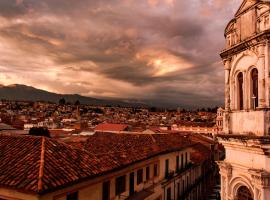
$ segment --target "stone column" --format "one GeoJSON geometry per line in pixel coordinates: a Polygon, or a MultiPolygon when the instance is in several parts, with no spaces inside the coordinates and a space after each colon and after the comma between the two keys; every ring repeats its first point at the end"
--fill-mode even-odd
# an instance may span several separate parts
{"type": "Polygon", "coordinates": [[[223,117],[223,131],[225,134],[229,134],[229,130],[230,120],[229,113],[231,109],[231,98],[230,91],[231,93],[230,82],[230,75],[231,65],[231,61],[230,59],[226,59],[225,61],[224,59],[225,78],[225,109],[223,117]]]}
{"type": "Polygon", "coordinates": [[[230,99],[230,72],[231,66],[230,66],[231,64],[229,59],[225,60],[224,61],[225,77],[225,111],[229,111],[230,109],[230,102],[231,104],[230,99]]]}
{"type": "Polygon", "coordinates": [[[266,100],[266,107],[269,107],[270,106],[269,103],[269,41],[266,42],[265,51],[265,92],[266,98],[265,96],[266,100]]]}
{"type": "Polygon", "coordinates": [[[243,95],[244,93],[243,98],[243,108],[244,110],[248,110],[249,109],[248,100],[249,85],[247,75],[248,77],[248,74],[246,70],[244,70],[243,73],[243,95]]]}
{"type": "Polygon", "coordinates": [[[266,107],[266,103],[265,86],[265,43],[260,43],[258,47],[258,57],[259,55],[257,66],[259,74],[258,80],[259,88],[259,108],[264,108],[266,107]]]}
{"type": "Polygon", "coordinates": [[[226,186],[226,181],[224,176],[222,174],[221,176],[221,189],[220,193],[221,199],[226,199],[225,191],[226,189],[225,184],[226,186]]]}
{"type": "Polygon", "coordinates": [[[254,188],[253,192],[254,194],[254,200],[263,200],[268,199],[270,190],[270,174],[267,172],[263,170],[249,170],[251,174],[253,186],[254,188]]]}

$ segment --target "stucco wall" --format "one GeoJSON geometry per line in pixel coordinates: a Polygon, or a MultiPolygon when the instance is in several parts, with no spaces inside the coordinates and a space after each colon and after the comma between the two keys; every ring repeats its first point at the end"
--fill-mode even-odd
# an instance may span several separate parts
{"type": "Polygon", "coordinates": [[[249,112],[243,111],[235,111],[230,114],[230,129],[231,133],[236,134],[254,134],[258,136],[261,136],[268,135],[268,131],[269,123],[268,124],[269,116],[269,111],[247,111],[249,112]]]}
{"type": "Polygon", "coordinates": [[[255,169],[265,169],[270,172],[270,166],[269,168],[270,159],[264,155],[263,154],[251,152],[248,147],[243,147],[243,149],[241,148],[238,149],[226,148],[226,159],[225,161],[229,163],[236,164],[244,166],[248,166],[248,168],[255,169]]]}

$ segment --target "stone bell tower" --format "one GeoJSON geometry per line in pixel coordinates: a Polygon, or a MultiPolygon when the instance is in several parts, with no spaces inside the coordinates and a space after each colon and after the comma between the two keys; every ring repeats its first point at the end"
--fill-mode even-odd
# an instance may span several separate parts
{"type": "Polygon", "coordinates": [[[270,199],[270,112],[269,95],[270,89],[269,72],[270,62],[269,57],[270,53],[269,49],[270,33],[270,0],[244,0],[233,18],[228,24],[225,30],[226,47],[220,54],[224,64],[225,74],[225,108],[223,122],[223,133],[218,136],[218,140],[224,145],[226,153],[226,157],[224,161],[219,161],[221,180],[221,198],[224,200],[263,200],[270,199]]]}

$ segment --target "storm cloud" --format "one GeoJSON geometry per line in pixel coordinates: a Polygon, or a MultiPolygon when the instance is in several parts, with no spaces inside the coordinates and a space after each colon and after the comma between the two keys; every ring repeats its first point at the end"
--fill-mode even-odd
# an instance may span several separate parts
{"type": "Polygon", "coordinates": [[[191,105],[195,107],[223,105],[223,67],[218,54],[224,46],[223,30],[240,4],[241,0],[192,0],[186,1],[180,0],[64,0],[0,0],[0,84],[24,84],[59,93],[79,93],[86,96],[110,98],[137,99],[155,102],[161,105],[191,105]]]}

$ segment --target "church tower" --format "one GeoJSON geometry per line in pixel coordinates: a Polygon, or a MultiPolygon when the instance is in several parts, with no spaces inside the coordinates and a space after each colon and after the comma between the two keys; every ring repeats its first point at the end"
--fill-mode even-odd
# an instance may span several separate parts
{"type": "Polygon", "coordinates": [[[233,18],[228,24],[225,30],[226,47],[220,54],[224,64],[225,74],[225,106],[223,122],[223,133],[217,137],[219,142],[223,144],[226,152],[226,160],[218,162],[221,178],[221,196],[222,200],[263,200],[270,199],[270,95],[270,82],[269,78],[270,58],[269,44],[270,38],[270,0],[244,0],[233,18]]]}

